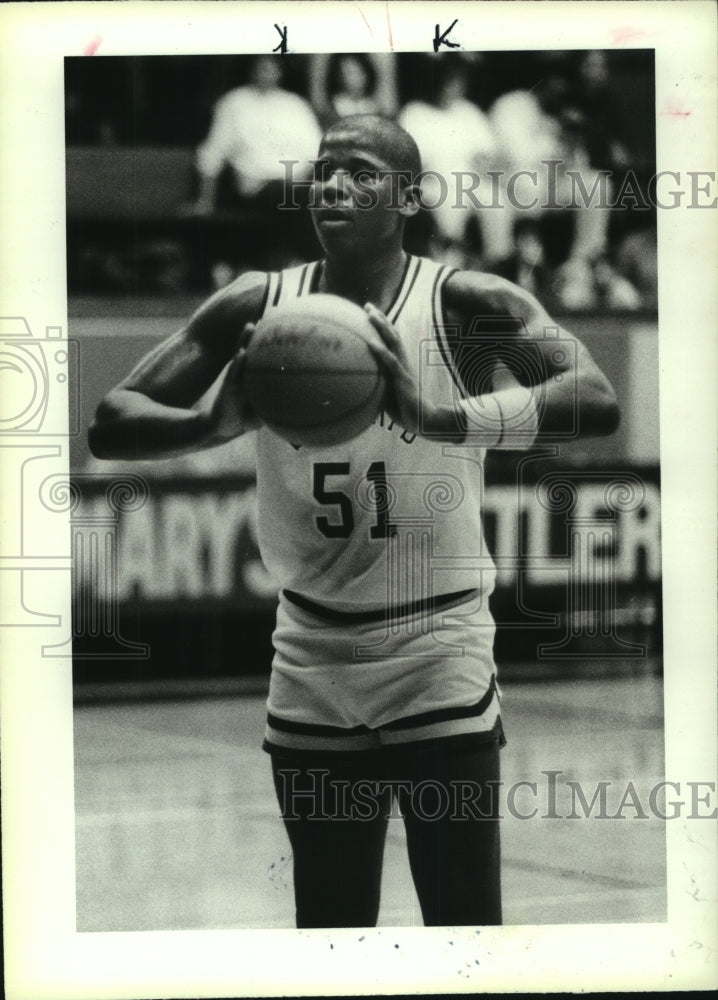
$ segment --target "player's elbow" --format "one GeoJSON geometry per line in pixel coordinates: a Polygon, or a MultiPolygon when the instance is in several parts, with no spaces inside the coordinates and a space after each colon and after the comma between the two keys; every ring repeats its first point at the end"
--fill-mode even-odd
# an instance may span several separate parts
{"type": "Polygon", "coordinates": [[[611,399],[604,404],[604,412],[605,434],[609,435],[615,433],[618,429],[621,423],[621,409],[617,399],[611,389],[611,399]]]}
{"type": "Polygon", "coordinates": [[[117,429],[122,420],[122,406],[117,390],[112,390],[98,405],[94,418],[88,429],[88,444],[90,452],[95,458],[104,460],[121,457],[117,447],[118,443],[117,429]]]}
{"type": "Polygon", "coordinates": [[[88,444],[91,454],[98,459],[107,459],[112,457],[110,450],[107,445],[105,429],[95,419],[90,425],[88,429],[88,444]]]}
{"type": "Polygon", "coordinates": [[[601,378],[592,386],[591,397],[591,416],[590,420],[591,430],[594,434],[604,435],[608,436],[616,432],[620,425],[621,419],[621,409],[613,387],[607,379],[601,378]]]}

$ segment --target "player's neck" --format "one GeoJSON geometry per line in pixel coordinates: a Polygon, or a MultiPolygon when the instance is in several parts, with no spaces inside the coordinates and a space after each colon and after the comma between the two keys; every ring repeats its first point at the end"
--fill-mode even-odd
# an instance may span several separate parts
{"type": "Polygon", "coordinates": [[[379,309],[386,310],[395,298],[405,272],[407,255],[402,248],[398,247],[367,260],[349,262],[336,257],[328,258],[323,262],[323,272],[319,283],[321,291],[342,296],[363,306],[367,302],[373,302],[379,309]]]}

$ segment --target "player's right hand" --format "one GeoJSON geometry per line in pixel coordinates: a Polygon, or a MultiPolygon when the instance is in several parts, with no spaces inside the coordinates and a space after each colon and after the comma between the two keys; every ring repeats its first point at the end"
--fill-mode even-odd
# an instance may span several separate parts
{"type": "Polygon", "coordinates": [[[213,436],[220,441],[229,440],[259,427],[261,422],[246,401],[243,390],[243,374],[246,363],[247,347],[256,326],[250,323],[246,325],[240,339],[240,345],[235,356],[226,369],[222,382],[211,409],[210,419],[213,436]]]}

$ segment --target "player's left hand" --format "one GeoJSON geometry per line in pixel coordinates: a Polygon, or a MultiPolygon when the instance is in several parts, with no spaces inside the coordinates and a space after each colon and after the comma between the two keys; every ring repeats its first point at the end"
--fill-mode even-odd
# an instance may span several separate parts
{"type": "Polygon", "coordinates": [[[419,386],[410,368],[405,348],[396,330],[384,313],[371,303],[367,303],[364,308],[372,324],[377,331],[381,339],[380,343],[370,345],[386,378],[387,386],[384,407],[389,417],[410,433],[418,433],[421,420],[421,410],[419,386]]]}
{"type": "Polygon", "coordinates": [[[248,405],[243,392],[243,378],[246,365],[247,347],[255,329],[255,324],[247,323],[241,335],[237,352],[227,368],[219,390],[212,405],[210,415],[210,425],[214,437],[221,441],[230,440],[244,433],[258,428],[261,422],[248,405]]]}
{"type": "Polygon", "coordinates": [[[405,348],[398,333],[384,313],[371,303],[367,303],[364,308],[372,324],[379,334],[381,342],[369,345],[378,360],[386,378],[387,388],[384,407],[389,417],[410,433],[430,435],[439,429],[441,419],[437,409],[426,400],[422,399],[418,382],[410,364],[405,348]]]}

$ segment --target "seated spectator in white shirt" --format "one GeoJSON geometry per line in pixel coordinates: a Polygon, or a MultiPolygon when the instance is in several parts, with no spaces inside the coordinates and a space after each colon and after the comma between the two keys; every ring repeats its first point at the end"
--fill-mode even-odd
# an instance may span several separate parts
{"type": "MultiPolygon", "coordinates": [[[[553,219],[563,231],[566,220],[572,224],[562,235],[562,253],[548,255],[550,264],[559,266],[556,287],[560,305],[573,309],[594,308],[595,300],[592,271],[593,263],[607,252],[609,212],[599,204],[598,196],[584,199],[570,174],[579,174],[584,190],[591,193],[598,182],[598,172],[592,164],[586,146],[586,135],[589,123],[572,102],[570,87],[564,79],[556,76],[547,78],[531,91],[512,91],[497,98],[489,113],[498,145],[499,163],[510,188],[502,197],[503,211],[494,213],[512,241],[514,227],[518,218],[540,218],[549,224],[553,219]]],[[[610,182],[606,180],[606,197],[610,197],[610,182]]]]}
{"type": "Polygon", "coordinates": [[[197,166],[200,177],[200,190],[192,209],[199,214],[209,214],[215,209],[219,177],[226,166],[231,168],[237,195],[240,200],[251,200],[262,194],[272,182],[281,186],[287,175],[286,160],[296,161],[291,174],[295,181],[309,175],[311,168],[309,162],[315,156],[320,137],[319,125],[308,101],[302,97],[281,87],[282,71],[281,56],[259,56],[253,64],[249,84],[230,91],[217,100],[209,133],[197,151],[197,166]]]}
{"type": "MultiPolygon", "coordinates": [[[[456,194],[459,174],[472,174],[480,180],[474,196],[480,203],[489,203],[491,197],[486,174],[493,164],[497,146],[489,119],[466,95],[468,83],[468,70],[462,61],[451,56],[438,58],[436,64],[437,85],[435,102],[412,101],[403,106],[398,121],[414,139],[419,147],[424,171],[429,172],[422,184],[422,193],[425,204],[432,207],[432,214],[439,246],[433,254],[461,264],[467,241],[467,227],[472,217],[479,223],[486,259],[501,259],[511,251],[511,243],[504,239],[496,246],[492,232],[495,213],[483,213],[468,194],[456,194]]],[[[459,186],[472,187],[464,179],[459,186]]]]}

